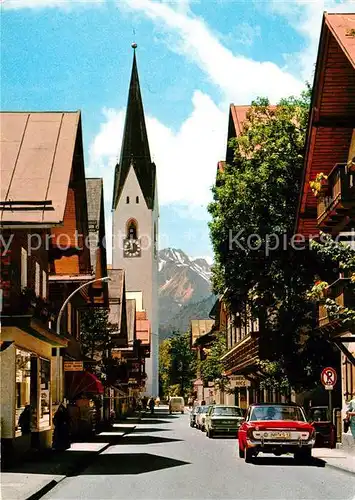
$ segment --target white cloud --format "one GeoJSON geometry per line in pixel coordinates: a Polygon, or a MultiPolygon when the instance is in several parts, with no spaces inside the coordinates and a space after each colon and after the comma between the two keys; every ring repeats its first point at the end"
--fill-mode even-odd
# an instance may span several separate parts
{"type": "Polygon", "coordinates": [[[268,96],[273,103],[285,95],[285,91],[288,95],[298,93],[303,87],[303,83],[289,73],[270,61],[260,62],[248,59],[241,55],[235,55],[220,42],[218,36],[213,33],[201,18],[196,17],[189,11],[181,11],[173,7],[176,3],[154,2],[150,0],[119,0],[117,5],[122,8],[142,13],[156,24],[163,30],[175,36],[174,42],[169,44],[171,49],[181,54],[198,65],[209,78],[212,83],[220,88],[227,101],[234,101],[241,104],[249,103],[252,99],[260,95],[268,96]]]}
{"type": "Polygon", "coordinates": [[[97,4],[103,4],[107,0],[2,0],[1,4],[1,8],[4,9],[12,10],[28,8],[32,9],[47,8],[55,8],[70,9],[74,6],[83,5],[91,6],[97,4]]]}

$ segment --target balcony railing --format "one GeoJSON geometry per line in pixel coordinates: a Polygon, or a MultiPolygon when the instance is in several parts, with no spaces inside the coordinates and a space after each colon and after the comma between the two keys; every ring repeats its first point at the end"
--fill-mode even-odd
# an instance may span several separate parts
{"type": "Polygon", "coordinates": [[[319,196],[317,207],[317,223],[320,230],[327,232],[339,232],[347,226],[351,225],[351,218],[355,216],[354,212],[355,206],[355,172],[351,170],[346,164],[336,164],[328,176],[328,187],[323,196],[319,196]]]}
{"type": "Polygon", "coordinates": [[[251,335],[244,338],[231,349],[222,359],[225,371],[228,374],[235,373],[239,371],[246,371],[257,365],[259,358],[259,339],[251,335]]]}

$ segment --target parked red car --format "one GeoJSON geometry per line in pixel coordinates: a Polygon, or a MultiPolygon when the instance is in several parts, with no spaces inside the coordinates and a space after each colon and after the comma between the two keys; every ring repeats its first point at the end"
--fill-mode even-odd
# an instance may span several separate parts
{"type": "Polygon", "coordinates": [[[239,451],[240,458],[245,458],[245,462],[251,462],[253,458],[257,456],[259,452],[272,453],[277,456],[288,453],[293,453],[296,460],[307,461],[311,459],[311,451],[315,441],[315,430],[313,426],[307,422],[303,408],[293,403],[282,404],[276,403],[264,403],[260,404],[253,404],[248,409],[245,422],[241,426],[238,433],[239,451]]]}

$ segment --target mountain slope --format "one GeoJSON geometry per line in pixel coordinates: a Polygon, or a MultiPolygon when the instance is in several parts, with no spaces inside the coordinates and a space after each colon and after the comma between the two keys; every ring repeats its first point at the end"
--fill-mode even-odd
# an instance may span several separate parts
{"type": "MultiPolygon", "coordinates": [[[[211,268],[205,259],[200,258],[196,259],[191,259],[181,250],[168,248],[159,251],[159,272],[158,276],[159,294],[159,310],[161,331],[173,327],[181,331],[186,331],[186,324],[188,327],[187,319],[190,315],[190,309],[184,309],[184,307],[199,303],[212,295],[210,282],[211,272],[211,268]]],[[[201,314],[205,315],[205,308],[202,306],[201,314]]],[[[196,314],[198,318],[199,307],[197,307],[196,314]]]]}

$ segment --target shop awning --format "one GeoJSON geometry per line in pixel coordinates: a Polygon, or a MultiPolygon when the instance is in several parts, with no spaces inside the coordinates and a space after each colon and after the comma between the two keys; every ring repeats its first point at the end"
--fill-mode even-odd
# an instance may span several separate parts
{"type": "Polygon", "coordinates": [[[81,394],[104,394],[104,388],[100,380],[93,374],[89,372],[85,371],[66,371],[65,374],[66,391],[66,396],[70,399],[74,398],[81,394]]]}

